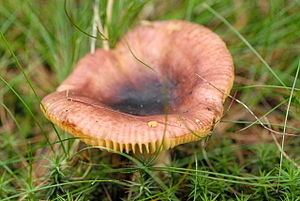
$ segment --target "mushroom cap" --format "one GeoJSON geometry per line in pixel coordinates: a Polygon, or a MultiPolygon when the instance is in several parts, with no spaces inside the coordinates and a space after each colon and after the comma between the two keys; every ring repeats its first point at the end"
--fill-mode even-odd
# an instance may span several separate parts
{"type": "Polygon", "coordinates": [[[159,149],[168,149],[180,144],[199,140],[211,132],[222,115],[224,101],[232,86],[234,77],[234,70],[232,58],[223,41],[215,34],[207,28],[197,24],[175,20],[148,23],[137,27],[125,35],[118,43],[115,49],[108,51],[99,48],[94,54],[89,54],[80,60],[71,75],[58,87],[56,91],[43,98],[41,108],[47,118],[61,128],[77,137],[82,137],[82,141],[91,145],[104,147],[123,152],[154,152],[159,149]],[[202,80],[196,75],[201,75],[202,80]]]}

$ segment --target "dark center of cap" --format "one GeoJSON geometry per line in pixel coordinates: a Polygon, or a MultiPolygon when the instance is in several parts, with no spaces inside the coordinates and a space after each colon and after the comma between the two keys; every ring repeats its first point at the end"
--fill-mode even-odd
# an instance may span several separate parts
{"type": "Polygon", "coordinates": [[[178,86],[178,82],[169,80],[162,82],[155,78],[149,79],[141,80],[138,86],[131,84],[126,84],[122,85],[116,94],[116,96],[119,101],[115,103],[107,105],[113,109],[125,113],[139,116],[156,115],[160,115],[165,113],[169,111],[172,107],[178,100],[176,93],[178,86]]]}

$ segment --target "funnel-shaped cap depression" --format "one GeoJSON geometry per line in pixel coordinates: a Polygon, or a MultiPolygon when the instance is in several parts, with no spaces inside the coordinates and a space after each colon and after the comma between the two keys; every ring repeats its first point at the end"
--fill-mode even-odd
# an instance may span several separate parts
{"type": "Polygon", "coordinates": [[[223,41],[215,34],[203,26],[183,21],[162,21],[140,26],[126,34],[113,50],[109,51],[98,49],[94,54],[90,54],[81,59],[71,75],[58,87],[57,91],[45,97],[42,102],[42,107],[46,117],[66,131],[78,137],[82,137],[87,144],[105,147],[120,151],[155,152],[158,148],[167,149],[180,144],[199,140],[210,132],[221,117],[223,110],[223,103],[232,86],[234,75],[232,59],[223,41]]]}

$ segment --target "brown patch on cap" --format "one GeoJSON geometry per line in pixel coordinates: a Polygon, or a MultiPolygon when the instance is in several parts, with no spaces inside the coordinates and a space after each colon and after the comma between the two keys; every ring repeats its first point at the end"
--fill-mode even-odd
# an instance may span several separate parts
{"type": "Polygon", "coordinates": [[[88,144],[110,148],[122,152],[155,152],[158,148],[167,149],[180,144],[199,140],[210,132],[221,117],[223,110],[223,103],[233,84],[234,70],[231,56],[222,40],[215,34],[203,26],[183,21],[162,21],[140,26],[129,32],[124,37],[113,50],[109,51],[98,49],[94,54],[90,54],[81,59],[71,75],[58,87],[57,91],[45,97],[42,101],[42,109],[48,119],[66,131],[78,137],[83,137],[83,141],[88,144]],[[140,62],[133,56],[132,51],[135,56],[154,69],[154,71],[140,62]],[[199,79],[198,74],[210,83],[199,79]]]}

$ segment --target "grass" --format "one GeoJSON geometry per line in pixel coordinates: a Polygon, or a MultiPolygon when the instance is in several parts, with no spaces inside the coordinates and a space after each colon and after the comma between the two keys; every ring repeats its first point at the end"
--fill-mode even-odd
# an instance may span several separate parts
{"type": "MultiPolygon", "coordinates": [[[[278,132],[298,134],[284,136],[269,132],[241,105],[234,101],[210,137],[200,142],[179,146],[171,151],[172,157],[171,165],[167,167],[153,167],[127,154],[105,152],[93,147],[88,147],[72,136],[54,127],[43,116],[39,108],[39,102],[42,97],[51,92],[69,75],[77,61],[90,51],[90,37],[82,32],[91,33],[93,16],[92,1],[68,0],[65,8],[64,1],[17,0],[1,2],[0,11],[0,192],[0,200],[195,200],[300,200],[300,145],[300,83],[298,74],[300,67],[300,28],[300,1],[296,0],[261,1],[219,0],[169,0],[163,1],[115,0],[113,5],[111,23],[107,30],[109,34],[109,44],[112,48],[123,34],[142,20],[155,20],[182,19],[205,25],[218,34],[226,43],[233,56],[236,69],[236,77],[232,94],[246,105],[267,126],[278,132]]],[[[100,0],[99,15],[104,23],[106,20],[106,1],[100,0]]],[[[97,39],[96,46],[101,47],[102,41],[97,39]]],[[[230,99],[225,105],[230,105],[230,99]]]]}

